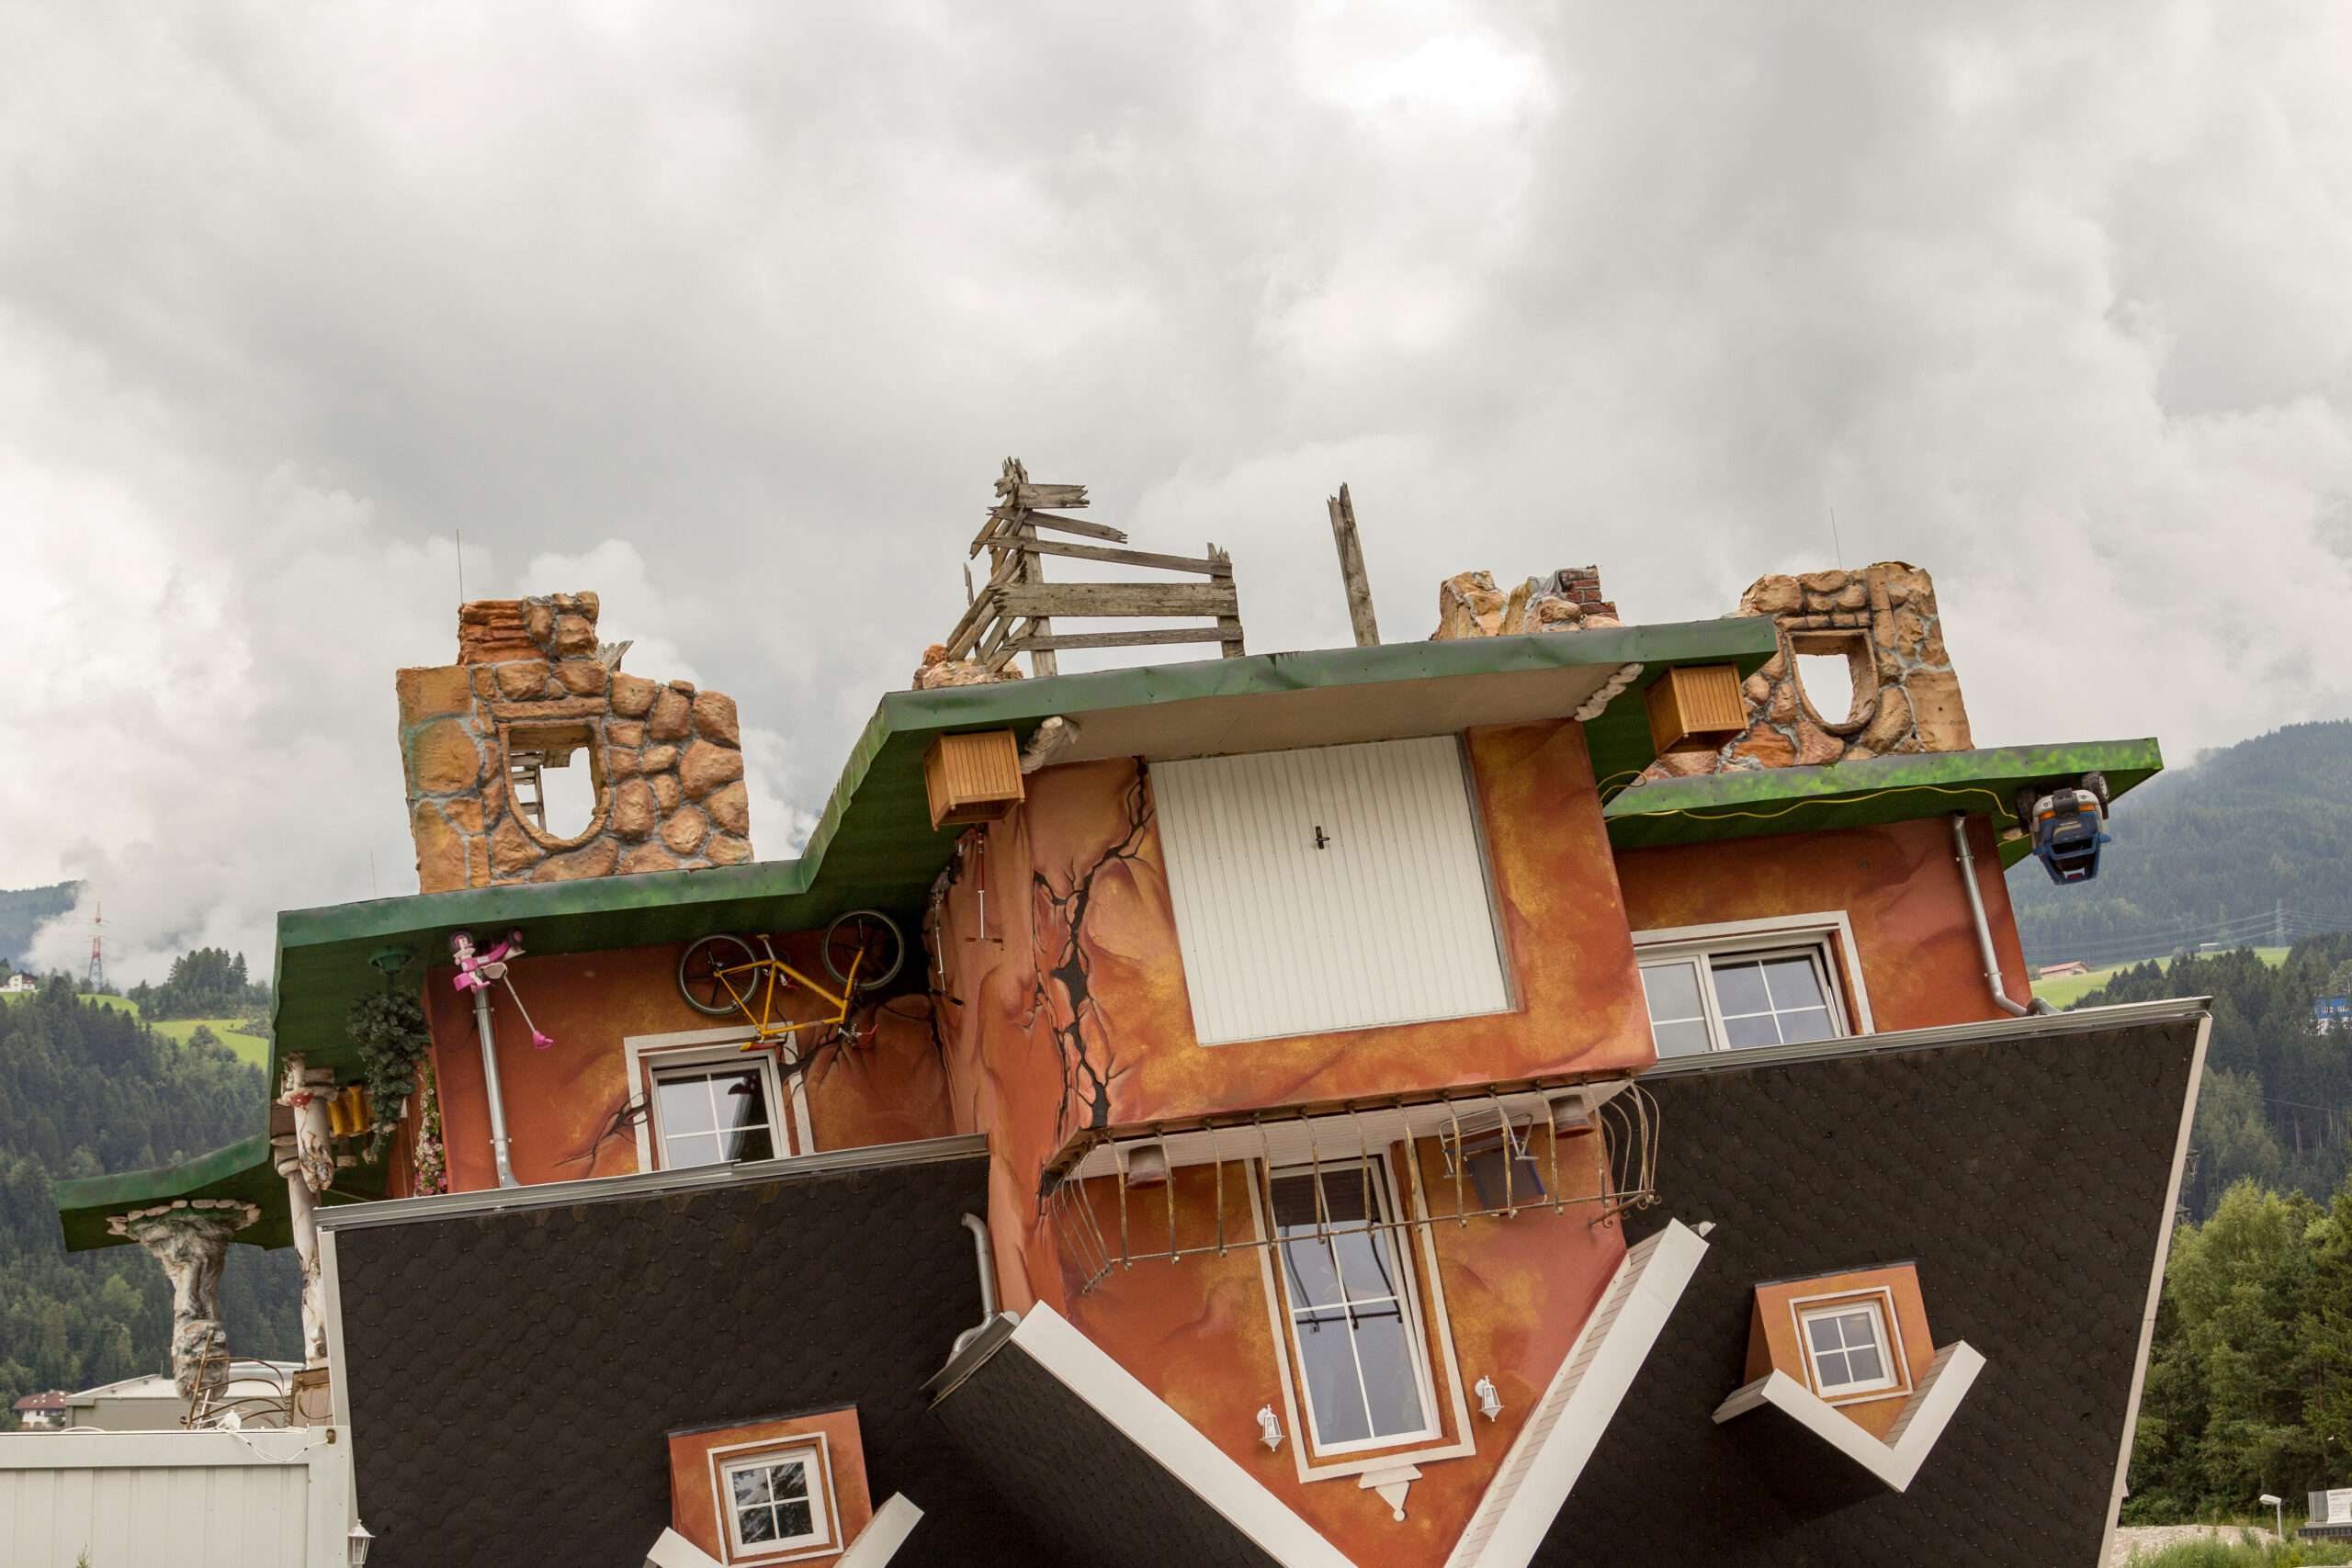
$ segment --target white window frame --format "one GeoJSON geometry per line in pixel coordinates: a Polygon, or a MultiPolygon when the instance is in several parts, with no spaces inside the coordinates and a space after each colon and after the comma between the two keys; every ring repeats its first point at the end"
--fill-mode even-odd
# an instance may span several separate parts
{"type": "Polygon", "coordinates": [[[781,1562],[835,1553],[842,1550],[828,1440],[820,1432],[722,1446],[710,1450],[707,1459],[715,1502],[719,1513],[722,1558],[728,1564],[781,1562]],[[805,1464],[813,1530],[809,1535],[779,1541],[745,1543],[740,1540],[729,1477],[737,1471],[797,1462],[805,1464]]]}
{"type": "Polygon", "coordinates": [[[1700,989],[1710,1053],[1733,1050],[1714,992],[1712,960],[1750,960],[1803,954],[1814,958],[1822,971],[1837,1039],[1876,1032],[1850,922],[1844,910],[1838,910],[1638,931],[1634,933],[1637,968],[1645,970],[1695,963],[1701,980],[1700,989]]]}
{"type": "MultiPolygon", "coordinates": [[[[736,1026],[626,1038],[623,1042],[629,1095],[645,1107],[634,1126],[639,1170],[671,1169],[659,1159],[663,1144],[657,1125],[658,1098],[654,1093],[654,1074],[673,1068],[756,1065],[760,1069],[780,1156],[803,1155],[815,1149],[804,1074],[793,1074],[788,1085],[783,1079],[775,1050],[763,1048],[743,1052],[741,1045],[753,1038],[751,1029],[736,1026]]],[[[787,1035],[782,1046],[786,1060],[797,1060],[797,1035],[787,1035]]]]}
{"type": "Polygon", "coordinates": [[[1881,1287],[1792,1299],[1789,1305],[1807,1380],[1813,1392],[1832,1405],[1905,1396],[1912,1391],[1908,1366],[1891,1290],[1881,1287]],[[1879,1337],[1878,1348],[1886,1373],[1877,1382],[1840,1384],[1834,1390],[1825,1385],[1815,1361],[1809,1326],[1813,1319],[1851,1314],[1859,1310],[1870,1313],[1879,1337]]]}
{"type": "MultiPolygon", "coordinates": [[[[1264,1161],[1252,1161],[1249,1192],[1265,1307],[1272,1337],[1283,1421],[1298,1479],[1305,1483],[1349,1478],[1430,1461],[1468,1456],[1476,1449],[1435,1247],[1426,1223],[1399,1226],[1389,1234],[1416,1238],[1422,1268],[1413,1269],[1402,1245],[1397,1249],[1410,1306],[1408,1327],[1419,1354],[1415,1364],[1428,1392],[1435,1389],[1430,1374],[1442,1364],[1449,1395],[1442,1403],[1425,1392],[1424,1409],[1432,1413],[1433,1436],[1425,1439],[1385,1438],[1372,1445],[1342,1445],[1338,1451],[1323,1448],[1315,1440],[1299,1377],[1286,1286],[1280,1277],[1279,1241],[1272,1221],[1270,1176],[1304,1168],[1288,1162],[1270,1169],[1264,1161]],[[1426,1312],[1421,1300],[1421,1280],[1427,1279],[1429,1294],[1426,1312]],[[1445,1437],[1447,1419],[1455,1437],[1445,1437]]],[[[1402,1150],[1410,1179],[1409,1188],[1399,1188],[1393,1152],[1374,1152],[1388,1213],[1423,1223],[1428,1217],[1416,1142],[1402,1150]]],[[[1353,1163],[1336,1159],[1324,1168],[1353,1163]]]]}

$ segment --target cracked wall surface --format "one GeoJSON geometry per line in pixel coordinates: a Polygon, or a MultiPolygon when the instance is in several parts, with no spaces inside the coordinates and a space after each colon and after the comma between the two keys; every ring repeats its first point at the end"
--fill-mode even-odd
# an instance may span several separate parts
{"type": "Polygon", "coordinates": [[[421,892],[737,863],[753,859],[737,711],[733,699],[682,681],[657,682],[617,669],[625,648],[600,648],[596,633],[598,596],[583,592],[466,604],[459,611],[459,663],[397,671],[400,743],[421,892]],[[594,807],[584,828],[554,832],[510,796],[510,761],[552,742],[594,780],[594,807]]]}

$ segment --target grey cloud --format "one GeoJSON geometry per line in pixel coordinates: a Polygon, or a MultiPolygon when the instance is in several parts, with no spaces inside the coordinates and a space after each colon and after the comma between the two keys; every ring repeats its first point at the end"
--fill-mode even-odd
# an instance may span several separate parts
{"type": "Polygon", "coordinates": [[[0,514],[17,597],[0,646],[44,763],[0,774],[0,883],[90,874],[147,962],[198,934],[266,952],[272,910],[410,882],[390,729],[390,670],[447,657],[460,529],[470,591],[599,587],[609,630],[738,695],[756,734],[761,850],[786,853],[872,704],[957,613],[960,556],[1002,455],[1093,486],[1100,513],[1150,545],[1232,548],[1257,649],[1344,641],[1320,498],[1353,481],[1386,634],[1422,636],[1442,575],[1596,561],[1631,617],[1719,615],[1758,572],[1831,559],[1906,558],[1937,570],[1982,739],[2158,732],[2181,754],[2285,720],[2352,712],[2342,519],[2352,494],[2352,112],[2338,82],[2352,20],[2323,7],[1182,6],[1148,14],[1087,6],[141,6],[0,7],[0,514]],[[2104,673],[2094,700],[2052,691],[2049,661],[2104,673]]]}

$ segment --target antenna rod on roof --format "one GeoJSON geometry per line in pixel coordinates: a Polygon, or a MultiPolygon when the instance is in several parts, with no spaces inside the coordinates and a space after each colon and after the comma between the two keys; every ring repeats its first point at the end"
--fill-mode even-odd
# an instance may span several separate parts
{"type": "Polygon", "coordinates": [[[1349,486],[1343,482],[1337,495],[1327,500],[1355,644],[1360,647],[1378,646],[1380,640],[1349,486]]]}

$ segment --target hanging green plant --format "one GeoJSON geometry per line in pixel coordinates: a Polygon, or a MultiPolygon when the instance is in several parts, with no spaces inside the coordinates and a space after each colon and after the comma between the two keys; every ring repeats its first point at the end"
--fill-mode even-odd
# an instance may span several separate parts
{"type": "Polygon", "coordinates": [[[382,994],[363,997],[354,1003],[346,1019],[346,1032],[358,1048],[373,1127],[363,1158],[371,1165],[379,1159],[389,1144],[414,1083],[417,1067],[425,1057],[429,1040],[423,1006],[413,995],[389,989],[382,994]]]}

